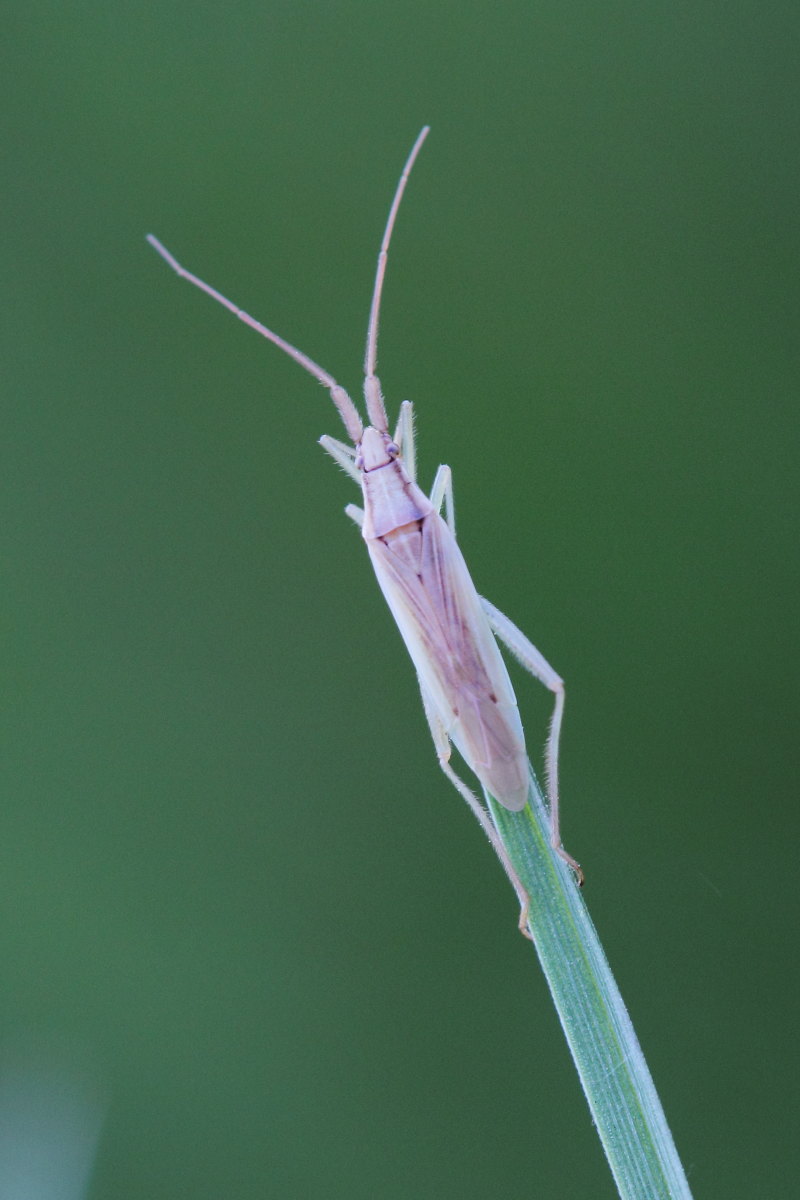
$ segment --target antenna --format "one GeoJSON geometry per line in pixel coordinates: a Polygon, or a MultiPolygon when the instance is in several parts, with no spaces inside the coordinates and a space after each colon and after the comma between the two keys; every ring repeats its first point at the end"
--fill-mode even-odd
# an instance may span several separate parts
{"type": "Polygon", "coordinates": [[[307,371],[323,386],[329,390],[332,399],[342,419],[348,434],[355,445],[360,441],[363,431],[361,418],[349,394],[333,377],[309,357],[251,316],[210,285],[184,268],[153,234],[147,234],[146,240],[178,275],[224,306],[248,326],[276,345],[307,371]]]}
{"type": "Polygon", "coordinates": [[[397,214],[412,167],[429,132],[429,126],[425,125],[421,130],[411,150],[398,183],[388,217],[379,253],[369,318],[364,366],[364,393],[368,418],[373,426],[382,432],[388,431],[388,421],[379,381],[375,372],[377,364],[377,346],[381,298],[388,257],[388,250],[397,214]]]}
{"type": "MultiPolygon", "coordinates": [[[[333,377],[311,358],[250,315],[210,285],[183,267],[154,235],[148,233],[147,241],[174,271],[178,275],[225,307],[249,327],[273,343],[302,367],[328,390],[352,442],[359,443],[363,433],[363,423],[354,402],[348,393],[333,377]]],[[[398,209],[415,159],[429,131],[426,125],[418,136],[406,162],[392,202],[380,250],[370,311],[364,369],[365,373],[364,392],[368,417],[371,424],[381,432],[388,433],[388,421],[378,379],[375,373],[380,305],[389,247],[398,209]]]]}

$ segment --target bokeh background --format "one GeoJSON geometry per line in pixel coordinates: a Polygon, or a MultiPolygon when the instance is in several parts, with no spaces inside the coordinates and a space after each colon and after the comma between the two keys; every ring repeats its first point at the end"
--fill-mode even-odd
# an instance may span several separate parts
{"type": "MultiPolygon", "coordinates": [[[[0,1191],[14,1200],[38,1170],[36,1200],[331,1198],[615,1196],[536,961],[517,931],[514,899],[481,834],[437,769],[410,668],[343,506],[357,494],[314,443],[339,425],[326,395],[293,364],[172,275],[142,240],[151,229],[184,261],[357,389],[375,256],[394,183],[420,125],[433,126],[400,213],[385,299],[380,368],[389,401],[416,400],[423,483],[443,460],[453,466],[461,541],[479,587],[525,628],[569,683],[562,763],[565,842],[587,867],[587,901],[623,990],[698,1198],[797,1196],[797,965],[798,33],[796,4],[427,3],[56,4],[42,0],[4,16],[2,242],[0,941],[0,1191]]],[[[538,755],[551,705],[544,690],[515,673],[530,745],[538,755]]]]}

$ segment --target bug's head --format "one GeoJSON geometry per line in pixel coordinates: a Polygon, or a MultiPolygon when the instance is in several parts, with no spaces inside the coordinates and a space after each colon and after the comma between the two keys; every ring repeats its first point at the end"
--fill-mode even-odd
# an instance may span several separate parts
{"type": "Polygon", "coordinates": [[[388,432],[383,432],[371,425],[365,428],[356,450],[355,464],[357,469],[367,473],[388,465],[396,459],[400,453],[399,448],[388,432]]]}

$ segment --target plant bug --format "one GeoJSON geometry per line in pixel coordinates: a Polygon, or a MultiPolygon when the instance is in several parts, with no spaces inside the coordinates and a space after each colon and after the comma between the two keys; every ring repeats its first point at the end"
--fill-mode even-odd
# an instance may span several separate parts
{"type": "Polygon", "coordinates": [[[527,934],[529,898],[512,865],[490,814],[450,765],[451,742],[488,792],[509,811],[521,811],[529,801],[530,769],[515,694],[495,638],[499,638],[527,670],[555,694],[555,702],[546,748],[547,793],[550,809],[552,847],[583,883],[582,869],[561,845],[559,822],[558,755],[565,693],[563,681],[527,637],[493,605],[478,595],[456,540],[451,472],[449,466],[439,466],[429,498],[416,484],[412,404],[403,402],[395,434],[391,433],[376,366],[380,307],[391,234],[411,170],[429,130],[426,125],[418,135],[398,182],[382,239],[370,309],[364,367],[364,397],[368,423],[365,427],[352,398],[325,369],[181,265],[152,234],[147,240],[177,274],[210,296],[296,361],[329,391],[353,446],[324,435],[319,443],[362,488],[363,509],[349,504],[345,511],[359,525],[379,584],[416,668],[425,713],[441,768],[474,812],[502,863],[521,903],[520,929],[527,934]]]}

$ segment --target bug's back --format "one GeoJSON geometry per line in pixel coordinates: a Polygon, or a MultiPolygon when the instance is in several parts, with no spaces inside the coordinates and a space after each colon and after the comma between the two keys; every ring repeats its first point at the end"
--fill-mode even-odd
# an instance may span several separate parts
{"type": "Polygon", "coordinates": [[[511,681],[458,545],[445,522],[418,488],[406,481],[405,498],[419,494],[419,518],[381,535],[364,536],[378,581],[402,635],[422,685],[436,709],[448,736],[488,791],[509,810],[520,811],[528,798],[528,766],[523,730],[511,681]]]}

